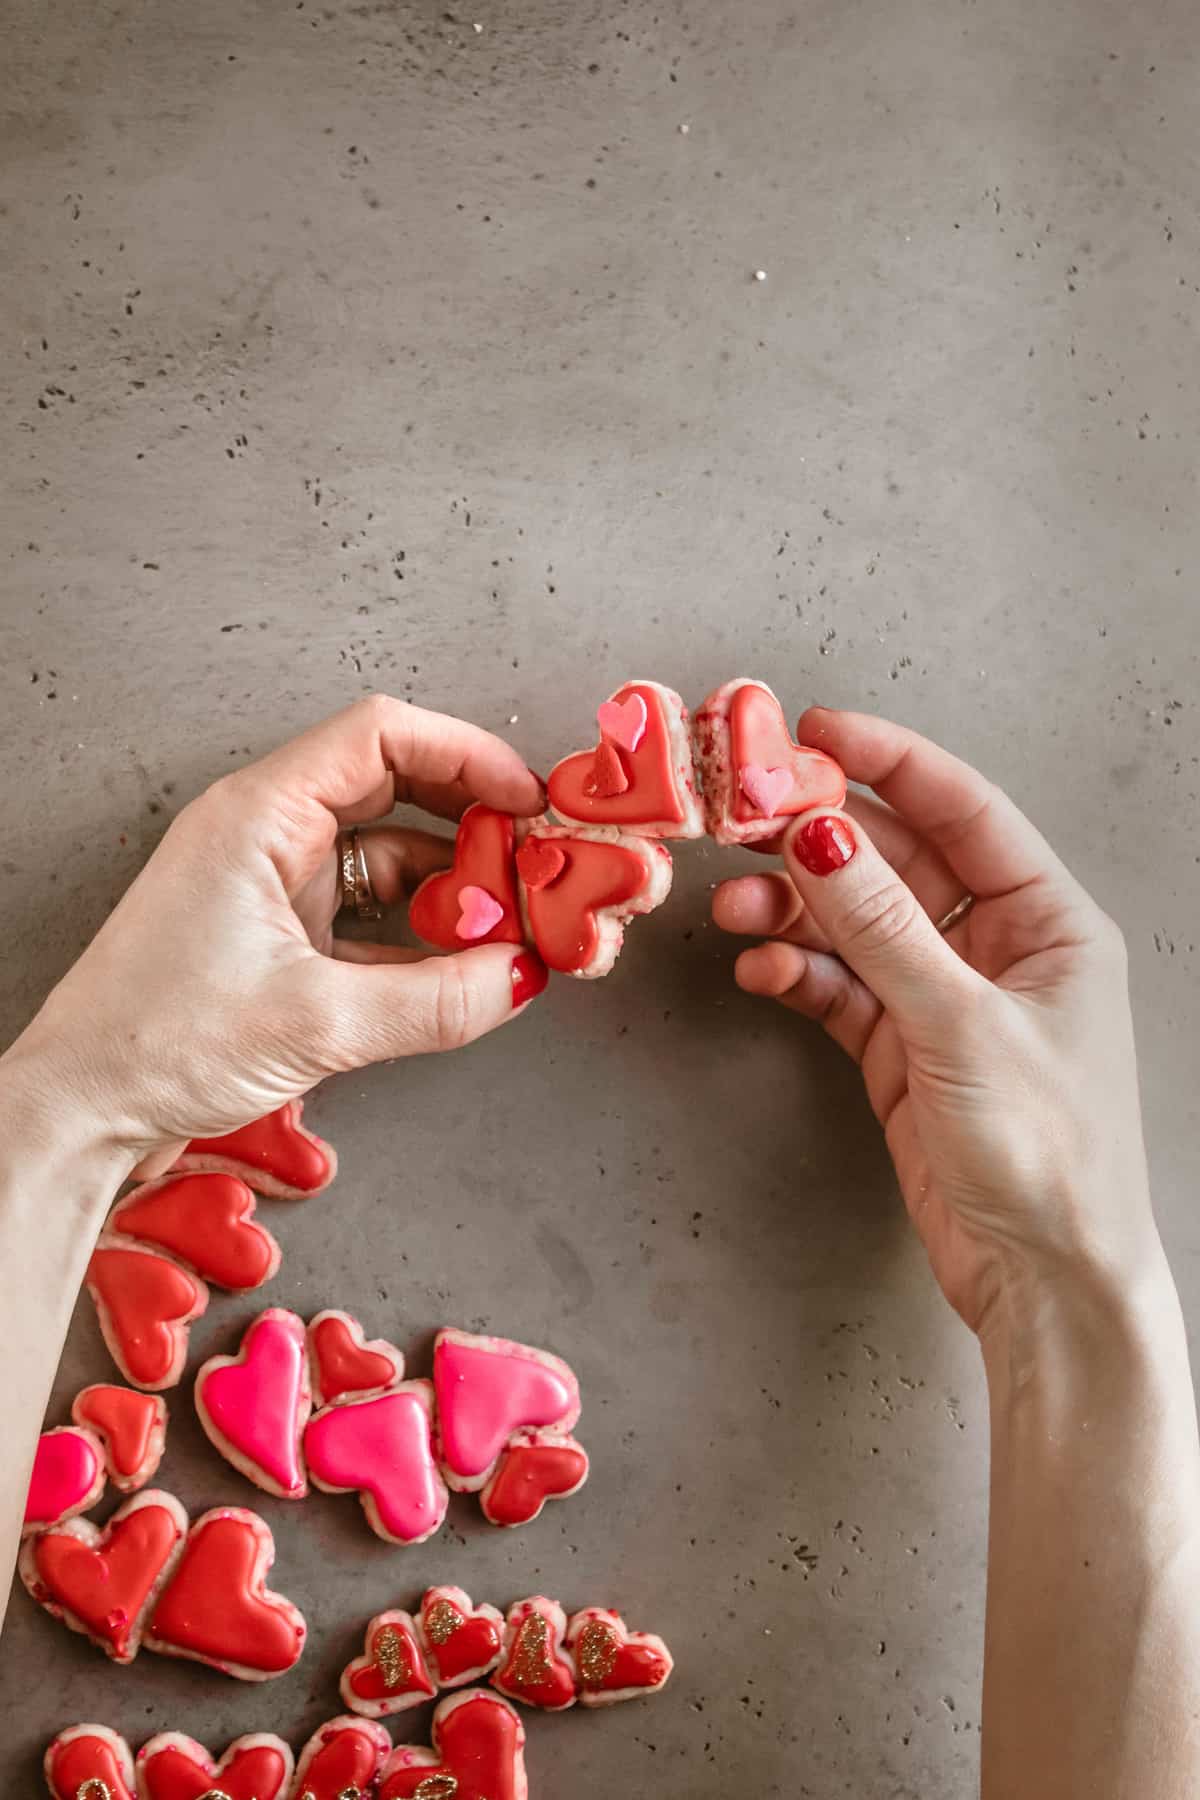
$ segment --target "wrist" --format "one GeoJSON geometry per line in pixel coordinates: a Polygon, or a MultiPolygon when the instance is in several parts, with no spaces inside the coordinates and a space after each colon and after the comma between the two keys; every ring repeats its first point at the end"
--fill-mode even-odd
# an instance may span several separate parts
{"type": "Polygon", "coordinates": [[[38,1026],[36,1020],[0,1058],[0,1120],[11,1160],[21,1163],[85,1166],[95,1171],[95,1184],[111,1196],[144,1152],[117,1096],[109,1091],[101,1078],[38,1026]]]}

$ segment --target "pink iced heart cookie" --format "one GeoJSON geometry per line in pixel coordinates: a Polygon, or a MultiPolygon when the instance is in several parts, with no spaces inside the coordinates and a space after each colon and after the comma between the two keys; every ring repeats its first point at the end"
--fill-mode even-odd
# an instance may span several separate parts
{"type": "Polygon", "coordinates": [[[474,884],[466,884],[458,890],[459,917],[455,929],[455,935],[464,942],[473,943],[484,939],[504,917],[504,907],[486,889],[474,884]]]}
{"type": "Polygon", "coordinates": [[[371,1529],[387,1541],[404,1544],[422,1543],[441,1528],[449,1499],[435,1459],[432,1436],[433,1388],[428,1381],[409,1381],[381,1395],[335,1403],[312,1416],[304,1434],[304,1453],[311,1479],[322,1490],[333,1493],[358,1492],[371,1529]]]}
{"type": "Polygon", "coordinates": [[[309,1320],[308,1333],[311,1384],[316,1402],[324,1406],[335,1400],[366,1396],[397,1385],[403,1380],[405,1364],[401,1351],[385,1339],[366,1340],[360,1323],[348,1313],[328,1308],[309,1320]]]}
{"type": "Polygon", "coordinates": [[[541,1430],[522,1430],[511,1437],[481,1494],[481,1504],[485,1517],[495,1525],[511,1528],[536,1520],[548,1500],[568,1497],[578,1492],[586,1482],[589,1470],[588,1456],[581,1445],[567,1433],[541,1430]]]}
{"type": "Polygon", "coordinates": [[[739,779],[742,790],[758,811],[766,818],[774,818],[792,792],[793,780],[791,771],[783,767],[765,768],[751,762],[739,768],[739,779]]]}
{"type": "Polygon", "coordinates": [[[437,1688],[427,1666],[417,1626],[409,1614],[399,1609],[377,1614],[366,1627],[363,1653],[346,1666],[339,1681],[342,1699],[351,1712],[370,1718],[381,1718],[404,1711],[436,1696],[437,1688]]]}
{"type": "Polygon", "coordinates": [[[821,751],[792,742],[779,700],[763,682],[737,677],[708,695],[693,721],[696,752],[702,778],[707,830],[721,844],[753,843],[778,836],[788,818],[813,808],[840,806],[846,795],[845,776],[839,765],[821,751]]]}
{"type": "Polygon", "coordinates": [[[205,1747],[192,1738],[176,1732],[162,1732],[151,1738],[138,1752],[136,1762],[139,1800],[210,1800],[219,1795],[224,1800],[284,1800],[293,1775],[293,1757],[289,1746],[272,1733],[251,1733],[235,1740],[218,1760],[214,1760],[205,1747]]]}
{"type": "Polygon", "coordinates": [[[485,1486],[511,1436],[527,1427],[570,1431],[580,1417],[579,1383],[568,1365],[555,1355],[509,1340],[446,1328],[437,1333],[434,1350],[434,1383],[438,1404],[439,1457],[448,1484],[457,1491],[477,1491],[485,1486]]]}
{"type": "Polygon", "coordinates": [[[688,716],[679,693],[654,681],[626,683],[597,709],[601,740],[595,749],[576,752],[555,765],[548,778],[549,801],[556,815],[569,823],[588,826],[616,826],[626,832],[652,838],[688,839],[704,835],[703,811],[697,791],[688,716]]]}
{"type": "Polygon", "coordinates": [[[92,1431],[73,1426],[56,1428],[41,1434],[36,1448],[22,1526],[22,1536],[56,1525],[89,1509],[102,1495],[106,1482],[106,1471],[102,1445],[92,1431]]]}
{"type": "Polygon", "coordinates": [[[648,713],[646,697],[635,689],[624,701],[614,698],[605,701],[597,708],[597,721],[603,737],[611,744],[631,754],[637,750],[646,732],[648,713]]]}
{"type": "Polygon", "coordinates": [[[311,1409],[305,1322],[285,1309],[271,1308],[259,1315],[247,1329],[237,1356],[213,1356],[198,1371],[195,1386],[196,1409],[204,1430],[220,1453],[260,1488],[281,1498],[301,1498],[308,1492],[301,1452],[302,1435],[311,1409]]]}
{"type": "Polygon", "coordinates": [[[610,1705],[658,1691],[665,1685],[673,1669],[673,1658],[661,1637],[646,1633],[630,1633],[620,1615],[608,1609],[588,1608],[574,1614],[568,1622],[565,1641],[567,1654],[574,1664],[580,1701],[585,1706],[596,1707],[610,1705]]]}
{"type": "Polygon", "coordinates": [[[101,1724],[79,1724],[60,1731],[47,1748],[42,1762],[46,1784],[53,1800],[115,1800],[134,1800],[134,1764],[129,1746],[123,1737],[101,1724]]]}
{"type": "Polygon", "coordinates": [[[514,1603],[507,1614],[502,1662],[491,1679],[495,1687],[510,1698],[546,1711],[563,1711],[576,1703],[576,1683],[573,1662],[563,1651],[567,1619],[560,1604],[541,1595],[514,1603]]]}
{"type": "Polygon", "coordinates": [[[362,1800],[376,1792],[376,1778],[391,1745],[387,1730],[377,1723],[343,1715],[320,1726],[304,1746],[299,1759],[292,1793],[296,1800],[343,1800],[358,1795],[362,1800]]]}
{"type": "Polygon", "coordinates": [[[337,1158],[333,1147],[302,1125],[303,1100],[289,1101],[277,1110],[232,1132],[210,1138],[191,1140],[175,1165],[176,1170],[216,1171],[240,1177],[257,1192],[279,1198],[303,1198],[328,1186],[336,1176],[337,1158]]]}

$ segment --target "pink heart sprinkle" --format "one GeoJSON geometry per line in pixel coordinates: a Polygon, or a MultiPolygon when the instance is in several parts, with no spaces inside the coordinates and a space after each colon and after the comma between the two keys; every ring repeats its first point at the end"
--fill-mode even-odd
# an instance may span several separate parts
{"type": "Polygon", "coordinates": [[[743,791],[757,810],[767,818],[774,817],[790,794],[793,782],[792,772],[786,767],[765,768],[757,764],[746,764],[739,769],[739,780],[743,791]]]}
{"type": "Polygon", "coordinates": [[[466,941],[476,941],[486,936],[504,917],[504,908],[487,890],[476,885],[463,885],[458,894],[460,916],[455,928],[455,935],[466,941]]]}
{"type": "Polygon", "coordinates": [[[631,754],[636,750],[646,731],[648,715],[646,701],[642,695],[634,692],[624,703],[610,699],[601,704],[597,712],[597,719],[602,735],[631,754]]]}

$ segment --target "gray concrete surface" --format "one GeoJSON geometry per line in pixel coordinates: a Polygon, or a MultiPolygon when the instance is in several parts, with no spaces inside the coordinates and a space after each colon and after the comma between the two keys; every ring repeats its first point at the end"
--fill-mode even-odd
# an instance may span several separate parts
{"type": "MultiPolygon", "coordinates": [[[[666,678],[693,699],[731,673],[762,673],[795,709],[814,696],[888,711],[955,745],[1014,790],[1129,932],[1158,1203],[1191,1320],[1200,1319],[1195,966],[1197,775],[1197,25],[1190,5],[856,0],[471,0],[5,3],[3,166],[3,599],[0,603],[2,1030],[14,1034],[152,848],[171,813],[208,779],[359,693],[381,686],[508,731],[537,767],[586,741],[595,701],[629,674],[666,678]]],[[[707,883],[739,860],[706,847],[680,854],[678,892],[598,988],[560,982],[517,1032],[445,1063],[386,1069],[330,1085],[311,1105],[344,1160],[336,1190],[303,1208],[265,1205],[286,1257],[269,1297],[305,1311],[340,1303],[423,1354],[439,1321],[480,1322],[558,1348],[580,1369],[594,1478],[586,1494],[516,1537],[489,1533],[464,1502],[445,1540],[404,1553],[375,1542],[348,1501],[260,1502],[278,1537],[277,1583],[309,1611],[312,1647],[292,1678],[253,1690],[149,1656],[119,1672],[15,1595],[0,1655],[7,1788],[33,1794],[40,1745],[61,1723],[92,1716],[140,1738],[170,1726],[212,1741],[268,1726],[297,1739],[338,1708],[335,1679],[368,1614],[446,1578],[500,1602],[542,1588],[573,1604],[613,1601],[675,1644],[679,1676],[658,1704],[531,1724],[533,1797],[792,1795],[957,1800],[976,1786],[985,1519],[986,1414],[974,1347],[943,1305],[909,1235],[853,1073],[793,1020],[740,999],[705,911],[707,883]]],[[[253,1495],[203,1442],[181,1388],[163,1477],[194,1508],[253,1495]]],[[[56,1405],[109,1366],[84,1306],[56,1385],[56,1405]]],[[[220,1298],[193,1336],[195,1357],[232,1345],[252,1305],[220,1298]]]]}

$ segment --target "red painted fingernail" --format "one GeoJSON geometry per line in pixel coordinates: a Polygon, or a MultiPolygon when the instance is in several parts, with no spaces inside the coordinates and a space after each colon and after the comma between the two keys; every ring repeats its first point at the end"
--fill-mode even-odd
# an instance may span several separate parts
{"type": "Polygon", "coordinates": [[[855,854],[856,844],[853,834],[846,820],[838,816],[826,816],[809,821],[792,836],[791,843],[794,854],[808,872],[820,876],[826,876],[845,866],[855,854]]]}
{"type": "Polygon", "coordinates": [[[512,1006],[514,1011],[542,993],[548,983],[548,971],[546,966],[535,953],[527,951],[520,954],[511,965],[512,993],[512,1006]]]}

